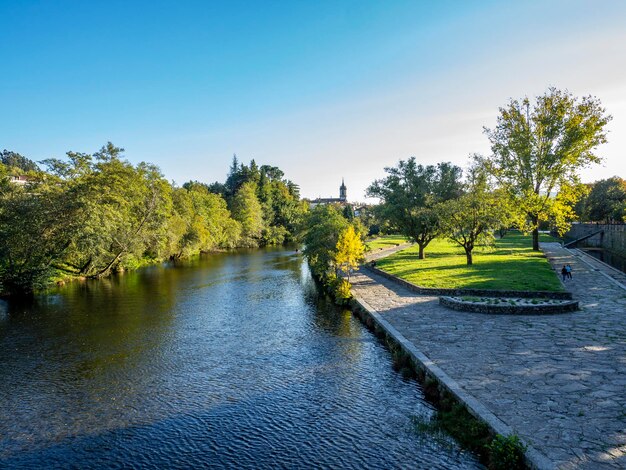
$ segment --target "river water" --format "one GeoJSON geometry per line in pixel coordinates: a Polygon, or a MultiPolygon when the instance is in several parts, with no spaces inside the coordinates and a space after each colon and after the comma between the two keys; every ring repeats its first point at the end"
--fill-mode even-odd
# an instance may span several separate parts
{"type": "Polygon", "coordinates": [[[582,248],[583,251],[589,255],[594,257],[607,264],[622,272],[626,273],[626,257],[601,249],[593,248],[582,248]]]}
{"type": "Polygon", "coordinates": [[[463,451],[447,436],[420,432],[415,423],[430,419],[433,413],[417,383],[394,372],[389,351],[346,310],[335,307],[319,295],[304,260],[291,251],[280,249],[212,255],[178,265],[156,266],[99,281],[72,284],[40,296],[30,305],[0,303],[0,468],[429,468],[481,468],[473,456],[463,451]]]}

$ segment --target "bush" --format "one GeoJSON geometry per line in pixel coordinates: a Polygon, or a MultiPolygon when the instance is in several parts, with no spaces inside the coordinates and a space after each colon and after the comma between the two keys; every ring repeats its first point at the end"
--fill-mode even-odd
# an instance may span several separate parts
{"type": "Polygon", "coordinates": [[[351,290],[351,286],[348,281],[333,274],[328,276],[327,281],[327,285],[330,291],[333,295],[337,304],[342,305],[348,304],[349,301],[352,297],[351,290]]]}
{"type": "Polygon", "coordinates": [[[488,446],[490,452],[489,463],[489,469],[494,470],[522,470],[525,468],[524,459],[524,454],[526,447],[520,440],[518,436],[514,435],[510,435],[506,437],[498,434],[488,446]]]}

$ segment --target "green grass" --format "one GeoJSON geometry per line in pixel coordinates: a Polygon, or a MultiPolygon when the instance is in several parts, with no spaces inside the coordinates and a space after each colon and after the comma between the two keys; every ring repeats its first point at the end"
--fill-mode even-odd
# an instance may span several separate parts
{"type": "Polygon", "coordinates": [[[386,235],[367,241],[366,244],[371,250],[377,250],[381,248],[386,248],[394,246],[397,244],[402,244],[407,242],[406,236],[398,235],[386,235]]]}
{"type": "MultiPolygon", "coordinates": [[[[377,261],[377,267],[423,287],[482,289],[563,291],[557,275],[541,252],[533,252],[531,238],[515,232],[507,234],[502,240],[497,240],[493,248],[476,248],[473,253],[473,266],[467,266],[464,252],[461,247],[443,239],[437,239],[430,243],[425,251],[426,259],[418,260],[418,247],[414,246],[377,261]]],[[[554,238],[542,234],[541,241],[555,241],[554,238]]]]}

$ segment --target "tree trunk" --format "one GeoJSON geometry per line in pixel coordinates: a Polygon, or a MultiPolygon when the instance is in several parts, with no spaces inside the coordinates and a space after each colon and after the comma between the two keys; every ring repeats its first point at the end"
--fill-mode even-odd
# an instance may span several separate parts
{"type": "Polygon", "coordinates": [[[424,251],[425,245],[420,243],[418,243],[419,249],[419,253],[418,258],[420,259],[424,259],[425,257],[424,251]]]}
{"type": "Polygon", "coordinates": [[[124,254],[125,250],[121,250],[115,257],[106,267],[94,275],[93,277],[97,279],[100,278],[107,276],[115,264],[121,257],[124,254]]]}
{"type": "Polygon", "coordinates": [[[471,249],[467,249],[466,247],[465,251],[466,253],[467,265],[471,265],[473,264],[472,251],[471,249]]]}
{"type": "Polygon", "coordinates": [[[536,216],[531,216],[531,220],[533,224],[534,228],[532,232],[532,236],[533,250],[535,251],[539,251],[539,236],[538,217],[536,216]]]}

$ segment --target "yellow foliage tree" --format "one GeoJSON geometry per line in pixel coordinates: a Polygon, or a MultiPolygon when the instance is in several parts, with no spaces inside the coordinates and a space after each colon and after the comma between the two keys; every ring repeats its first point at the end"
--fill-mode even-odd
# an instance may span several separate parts
{"type": "Polygon", "coordinates": [[[359,263],[363,261],[364,257],[365,246],[359,234],[352,225],[351,225],[340,234],[336,247],[336,253],[334,263],[337,269],[347,274],[349,280],[351,270],[357,268],[359,263]]]}

